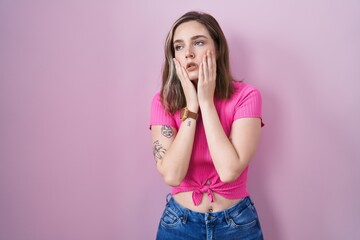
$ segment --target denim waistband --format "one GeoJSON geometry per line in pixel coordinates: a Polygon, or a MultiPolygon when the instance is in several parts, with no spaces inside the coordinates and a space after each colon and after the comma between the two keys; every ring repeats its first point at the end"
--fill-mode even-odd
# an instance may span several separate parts
{"type": "Polygon", "coordinates": [[[250,197],[248,196],[244,198],[234,205],[228,208],[221,211],[215,212],[205,212],[207,213],[197,212],[186,208],[175,201],[171,194],[168,194],[166,199],[167,201],[167,206],[173,211],[181,218],[183,222],[189,221],[196,222],[200,222],[204,223],[208,221],[211,221],[215,223],[225,222],[224,221],[228,222],[230,217],[238,215],[241,211],[249,206],[254,204],[250,197]]]}

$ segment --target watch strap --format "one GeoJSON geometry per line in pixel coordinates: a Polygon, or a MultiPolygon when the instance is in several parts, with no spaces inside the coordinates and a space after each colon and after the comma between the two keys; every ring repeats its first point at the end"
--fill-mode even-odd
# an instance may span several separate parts
{"type": "Polygon", "coordinates": [[[180,117],[182,121],[184,121],[188,118],[193,118],[191,119],[197,120],[198,116],[198,113],[192,112],[186,107],[182,109],[180,117]]]}

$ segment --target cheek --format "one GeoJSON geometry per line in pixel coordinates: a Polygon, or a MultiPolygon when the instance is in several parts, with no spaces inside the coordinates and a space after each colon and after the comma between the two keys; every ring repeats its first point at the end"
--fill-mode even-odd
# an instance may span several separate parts
{"type": "Polygon", "coordinates": [[[182,52],[175,52],[174,57],[181,63],[183,63],[185,56],[182,52]]]}
{"type": "Polygon", "coordinates": [[[213,47],[208,47],[201,49],[201,53],[200,51],[199,54],[201,57],[209,50],[212,51],[216,56],[217,52],[216,49],[213,47]]]}

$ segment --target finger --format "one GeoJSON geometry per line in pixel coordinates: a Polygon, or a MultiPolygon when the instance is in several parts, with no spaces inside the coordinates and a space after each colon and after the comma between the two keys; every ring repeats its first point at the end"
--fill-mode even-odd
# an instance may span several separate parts
{"type": "Polygon", "coordinates": [[[212,63],[213,69],[213,73],[216,80],[217,67],[216,60],[216,55],[213,51],[212,54],[213,55],[212,59],[213,65],[212,63]]]}
{"type": "Polygon", "coordinates": [[[180,64],[177,59],[174,58],[173,60],[174,60],[176,71],[178,77],[181,82],[183,81],[184,77],[184,76],[181,65],[180,64]]]}
{"type": "Polygon", "coordinates": [[[173,63],[174,61],[176,71],[179,77],[179,65],[178,61],[174,58],[173,59],[173,63]]]}
{"type": "Polygon", "coordinates": [[[199,68],[199,72],[198,81],[202,83],[204,79],[203,70],[203,63],[200,63],[199,68]]]}
{"type": "Polygon", "coordinates": [[[203,73],[204,81],[208,81],[208,76],[209,78],[208,74],[208,70],[207,59],[207,52],[206,52],[203,57],[203,62],[202,60],[203,68],[203,73]]]}
{"type": "Polygon", "coordinates": [[[210,59],[211,63],[210,74],[212,76],[210,76],[212,80],[216,80],[216,58],[215,53],[211,51],[210,54],[211,55],[210,59]]]}
{"type": "Polygon", "coordinates": [[[186,80],[190,81],[188,74],[186,70],[183,66],[181,66],[181,70],[184,80],[186,80]]]}
{"type": "Polygon", "coordinates": [[[210,50],[208,53],[207,62],[208,68],[209,80],[213,80],[213,66],[212,57],[213,59],[212,53],[210,50]]]}
{"type": "Polygon", "coordinates": [[[177,67],[179,62],[178,62],[176,58],[173,58],[173,61],[175,65],[175,67],[177,67]]]}

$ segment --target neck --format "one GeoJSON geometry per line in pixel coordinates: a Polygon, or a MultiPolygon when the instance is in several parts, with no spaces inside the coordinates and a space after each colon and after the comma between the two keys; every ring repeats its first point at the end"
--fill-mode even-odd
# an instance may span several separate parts
{"type": "Polygon", "coordinates": [[[194,80],[191,81],[197,91],[197,87],[198,79],[194,80]]]}

